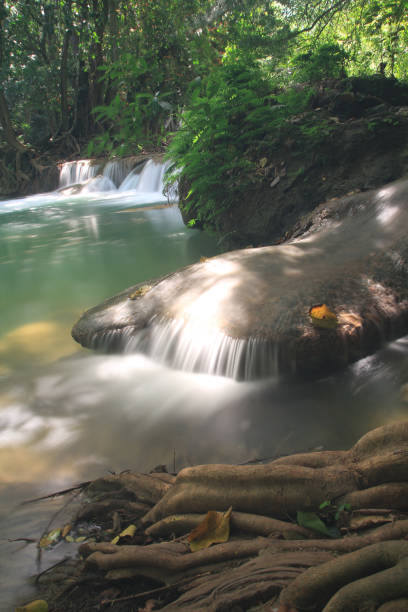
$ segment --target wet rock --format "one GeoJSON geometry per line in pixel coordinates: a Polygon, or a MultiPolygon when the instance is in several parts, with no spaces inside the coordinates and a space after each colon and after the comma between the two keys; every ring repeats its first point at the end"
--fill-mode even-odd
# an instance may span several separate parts
{"type": "Polygon", "coordinates": [[[281,245],[239,250],[211,258],[150,282],[150,291],[137,293],[140,285],[131,287],[86,312],[72,329],[73,338],[84,346],[123,351],[142,351],[177,368],[227,375],[237,378],[254,378],[278,373],[317,376],[328,374],[375,351],[386,341],[406,334],[408,330],[408,245],[406,239],[408,215],[408,180],[402,180],[378,190],[356,194],[324,204],[300,224],[292,240],[281,245]],[[313,305],[325,303],[336,315],[338,324],[331,328],[316,326],[308,314],[313,305]]]}

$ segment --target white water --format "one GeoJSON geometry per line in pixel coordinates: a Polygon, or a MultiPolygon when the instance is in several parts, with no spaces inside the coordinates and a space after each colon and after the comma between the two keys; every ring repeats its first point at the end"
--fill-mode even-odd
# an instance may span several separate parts
{"type": "MultiPolygon", "coordinates": [[[[61,195],[76,196],[83,194],[97,194],[109,192],[112,197],[120,196],[123,202],[123,196],[131,195],[133,199],[133,204],[159,202],[167,202],[168,198],[164,194],[164,175],[169,163],[162,163],[149,159],[143,164],[139,164],[134,167],[135,163],[133,158],[108,161],[104,167],[99,163],[95,163],[90,160],[79,160],[62,164],[60,169],[59,188],[61,195]],[[135,203],[134,196],[138,199],[135,203]]],[[[171,196],[171,202],[177,201],[177,193],[172,189],[171,196]]]]}
{"type": "Polygon", "coordinates": [[[277,346],[258,338],[253,337],[248,339],[232,338],[213,328],[208,328],[197,323],[186,323],[183,319],[155,321],[147,328],[136,332],[132,329],[121,331],[120,336],[113,332],[107,331],[104,335],[95,337],[93,344],[94,348],[106,348],[115,344],[116,349],[120,348],[123,353],[143,353],[155,361],[178,370],[228,377],[237,380],[255,380],[261,378],[278,378],[278,363],[277,346]]]}
{"type": "Polygon", "coordinates": [[[60,168],[59,187],[64,187],[75,184],[84,183],[89,179],[96,176],[100,168],[100,164],[93,164],[91,160],[78,160],[80,161],[75,161],[63,163],[60,168]]]}

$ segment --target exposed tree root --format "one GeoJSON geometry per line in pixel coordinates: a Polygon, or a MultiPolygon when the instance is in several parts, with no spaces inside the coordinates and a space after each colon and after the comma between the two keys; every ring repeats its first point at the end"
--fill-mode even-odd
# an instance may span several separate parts
{"type": "Polygon", "coordinates": [[[392,600],[385,603],[380,606],[377,610],[377,612],[406,612],[408,609],[408,598],[399,598],[401,599],[392,600]]]}
{"type": "Polygon", "coordinates": [[[139,575],[150,577],[165,583],[170,583],[192,570],[202,571],[203,567],[256,556],[265,549],[275,553],[302,551],[326,551],[336,553],[346,553],[374,543],[390,540],[397,540],[408,536],[408,519],[378,528],[362,537],[350,536],[341,539],[289,540],[277,540],[261,537],[243,540],[234,540],[192,553],[189,550],[187,543],[179,542],[165,542],[144,546],[127,545],[119,546],[105,542],[99,543],[84,543],[80,548],[81,555],[86,556],[86,565],[104,571],[127,569],[125,573],[110,574],[109,578],[139,575]]]}
{"type": "MultiPolygon", "coordinates": [[[[338,452],[324,452],[294,455],[276,460],[269,464],[252,466],[209,465],[186,468],[179,473],[174,484],[166,494],[143,519],[145,523],[152,523],[172,514],[201,513],[209,509],[224,510],[232,505],[233,510],[283,518],[295,515],[298,510],[316,510],[323,500],[347,499],[347,496],[366,489],[375,488],[381,485],[382,489],[371,493],[377,502],[381,492],[385,497],[388,507],[394,507],[393,499],[395,495],[397,508],[406,507],[402,498],[407,486],[406,480],[408,472],[408,421],[376,429],[360,439],[350,451],[338,452]],[[400,482],[406,486],[400,487],[400,482]]],[[[356,498],[359,506],[365,502],[356,498]]]]}
{"type": "MultiPolygon", "coordinates": [[[[291,538],[316,538],[316,533],[312,531],[295,524],[268,517],[252,514],[238,512],[234,512],[231,516],[230,526],[233,530],[249,534],[290,539],[291,538]]],[[[167,517],[145,529],[145,533],[156,538],[165,538],[172,535],[179,536],[188,533],[195,528],[198,524],[202,522],[205,516],[204,514],[187,514],[185,515],[172,515],[167,517]]]]}
{"type": "Polygon", "coordinates": [[[344,612],[348,610],[353,612],[377,610],[378,606],[390,600],[408,596],[408,542],[393,541],[377,543],[312,568],[305,572],[282,591],[280,601],[284,604],[291,605],[302,610],[319,610],[323,608],[325,612],[344,612]]]}
{"type": "Polygon", "coordinates": [[[348,451],[307,453],[280,458],[268,464],[246,466],[210,465],[184,469],[176,478],[167,474],[143,474],[125,473],[97,480],[87,488],[92,500],[79,514],[79,519],[109,516],[109,529],[113,513],[137,525],[135,537],[118,545],[104,541],[83,543],[79,550],[84,559],[84,573],[99,577],[101,584],[114,585],[117,593],[123,594],[122,585],[146,585],[119,597],[115,594],[108,604],[122,612],[128,598],[142,603],[155,592],[158,598],[156,607],[171,612],[227,612],[236,608],[245,611],[280,597],[280,611],[306,612],[400,612],[408,610],[408,520],[402,511],[408,509],[408,421],[380,428],[364,436],[348,451]],[[230,540],[192,553],[185,535],[199,524],[208,510],[225,510],[232,505],[230,540]],[[298,510],[317,512],[322,501],[331,502],[331,518],[342,503],[352,504],[352,511],[343,511],[337,524],[344,537],[327,539],[293,522],[298,510]],[[159,541],[175,537],[179,540],[159,541]]]}

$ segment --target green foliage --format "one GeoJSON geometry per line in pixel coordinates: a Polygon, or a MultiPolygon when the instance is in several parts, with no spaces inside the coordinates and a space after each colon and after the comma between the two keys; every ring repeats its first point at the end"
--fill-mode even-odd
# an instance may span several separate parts
{"type": "Polygon", "coordinates": [[[343,503],[338,506],[327,500],[326,500],[319,505],[319,512],[307,512],[297,511],[297,522],[299,525],[317,532],[331,538],[337,538],[341,535],[337,525],[338,521],[341,520],[343,514],[351,511],[351,506],[347,503],[343,503]]]}
{"type": "Polygon", "coordinates": [[[231,207],[240,195],[259,180],[256,173],[259,151],[266,146],[272,135],[270,128],[278,117],[276,102],[270,91],[270,85],[257,64],[245,58],[236,57],[229,59],[193,88],[191,102],[181,116],[182,125],[169,146],[169,157],[180,171],[180,177],[192,186],[184,205],[187,211],[193,206],[197,208],[199,221],[203,215],[216,225],[216,218],[220,211],[220,202],[223,209],[231,207]]]}
{"type": "Polygon", "coordinates": [[[314,50],[299,54],[294,56],[291,62],[293,69],[294,80],[298,82],[315,82],[329,78],[337,78],[345,76],[345,64],[349,54],[337,44],[331,43],[324,43],[314,50]]]}
{"type": "Polygon", "coordinates": [[[301,526],[312,530],[328,537],[339,537],[339,534],[335,531],[326,526],[326,525],[319,517],[316,513],[312,512],[307,512],[297,511],[297,523],[301,526]]]}

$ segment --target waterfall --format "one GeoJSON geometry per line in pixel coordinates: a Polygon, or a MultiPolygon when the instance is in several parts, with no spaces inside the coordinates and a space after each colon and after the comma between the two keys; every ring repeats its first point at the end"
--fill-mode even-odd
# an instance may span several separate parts
{"type": "Polygon", "coordinates": [[[101,163],[96,163],[92,160],[77,160],[79,161],[66,162],[62,164],[60,170],[59,185],[60,189],[71,185],[83,183],[96,176],[101,168],[101,163]]]}
{"type": "Polygon", "coordinates": [[[215,329],[202,328],[196,323],[187,323],[183,320],[163,320],[153,322],[149,327],[137,332],[131,327],[118,331],[110,330],[102,334],[95,334],[91,342],[92,348],[119,351],[125,353],[141,352],[157,362],[180,370],[228,377],[237,380],[252,380],[278,376],[278,345],[253,336],[247,339],[233,338],[215,329]]]}
{"type": "Polygon", "coordinates": [[[142,169],[138,168],[131,172],[119,187],[119,191],[126,191],[135,190],[139,192],[158,192],[163,193],[163,177],[168,164],[154,161],[150,158],[142,169]]]}
{"type": "MultiPolygon", "coordinates": [[[[169,164],[150,159],[145,162],[135,157],[107,161],[83,160],[63,163],[60,168],[59,190],[67,194],[105,192],[131,192],[137,196],[141,197],[145,194],[149,194],[148,200],[152,201],[152,194],[156,200],[165,200],[163,179],[169,164]]],[[[169,192],[170,201],[176,201],[178,196],[177,189],[173,186],[169,192]]]]}
{"type": "MultiPolygon", "coordinates": [[[[131,157],[127,158],[112,160],[107,162],[103,169],[103,175],[111,180],[117,188],[122,184],[125,179],[133,169],[135,165],[135,158],[131,157]]],[[[141,168],[141,164],[139,164],[139,172],[141,168]]]]}

